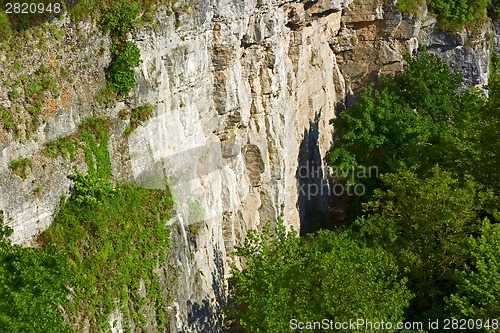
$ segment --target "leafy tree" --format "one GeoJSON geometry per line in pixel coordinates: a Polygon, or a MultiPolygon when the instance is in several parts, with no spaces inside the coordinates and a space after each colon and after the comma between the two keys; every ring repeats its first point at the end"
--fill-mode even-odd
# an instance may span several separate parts
{"type": "MultiPolygon", "coordinates": [[[[406,165],[417,165],[422,170],[427,170],[435,164],[446,159],[451,140],[456,145],[464,142],[456,142],[453,121],[460,109],[461,95],[456,92],[461,80],[459,75],[451,72],[444,62],[436,56],[424,52],[417,58],[406,57],[408,65],[403,73],[397,75],[391,80],[385,77],[381,77],[381,88],[375,91],[372,86],[365,89],[359,97],[358,102],[346,110],[337,118],[332,121],[336,128],[336,142],[325,158],[330,165],[336,165],[344,169],[356,169],[362,166],[377,165],[381,174],[396,169],[403,161],[406,165]]],[[[349,182],[357,182],[354,178],[349,182]]]]}
{"type": "MultiPolygon", "coordinates": [[[[382,77],[378,89],[371,86],[361,93],[357,103],[346,110],[333,122],[336,128],[334,148],[327,155],[327,163],[346,169],[355,169],[361,166],[377,166],[382,176],[371,183],[364,182],[371,191],[363,198],[365,211],[354,211],[358,217],[350,229],[352,237],[357,237],[371,247],[381,246],[396,258],[402,277],[408,278],[408,286],[415,296],[406,315],[405,320],[423,320],[427,318],[440,318],[470,314],[492,314],[497,309],[489,302],[496,293],[486,295],[486,289],[472,293],[472,288],[487,287],[487,283],[494,283],[494,276],[480,277],[474,274],[487,264],[478,263],[477,253],[483,253],[484,246],[478,235],[489,235],[488,229],[481,230],[481,220],[499,221],[498,195],[500,188],[498,173],[500,142],[499,132],[500,80],[493,71],[487,94],[474,88],[459,91],[461,77],[452,71],[437,57],[423,52],[416,58],[406,58],[408,64],[403,72],[391,78],[382,77]],[[450,299],[448,309],[445,305],[446,298],[450,299]],[[487,304],[478,302],[482,296],[487,304]]],[[[346,178],[350,183],[358,180],[346,178]]]]}
{"type": "Polygon", "coordinates": [[[326,317],[336,321],[347,321],[353,318],[365,318],[374,321],[386,320],[399,321],[411,296],[406,287],[404,279],[398,279],[398,270],[393,258],[386,252],[379,248],[370,248],[361,246],[349,237],[347,233],[339,233],[328,231],[322,231],[301,239],[293,230],[287,234],[281,225],[273,235],[267,226],[261,237],[254,231],[250,231],[244,246],[238,249],[236,254],[248,259],[245,270],[239,271],[233,267],[233,276],[231,280],[234,285],[236,300],[242,308],[233,314],[244,328],[251,332],[290,332],[290,319],[302,321],[320,321],[326,317]]]}
{"type": "Polygon", "coordinates": [[[0,220],[0,328],[2,332],[10,333],[33,332],[40,332],[57,333],[72,332],[71,328],[65,324],[59,306],[67,303],[67,290],[64,285],[67,274],[67,267],[65,263],[64,256],[53,248],[49,247],[43,251],[33,248],[26,248],[12,244],[8,238],[12,232],[10,228],[4,227],[0,220]]]}
{"type": "MultiPolygon", "coordinates": [[[[327,164],[345,169],[355,170],[360,167],[377,166],[380,173],[396,172],[403,165],[412,166],[416,175],[425,177],[434,165],[439,164],[443,170],[451,171],[461,182],[466,182],[469,175],[481,184],[497,192],[500,188],[499,177],[495,177],[496,167],[500,161],[496,152],[500,150],[500,139],[496,133],[500,130],[498,112],[499,108],[498,87],[500,80],[493,78],[490,87],[491,92],[489,96],[473,87],[459,92],[460,76],[452,72],[437,56],[424,52],[416,58],[407,58],[408,64],[403,73],[395,75],[392,79],[382,76],[379,89],[375,90],[372,86],[365,89],[359,97],[357,103],[346,110],[338,117],[332,121],[336,128],[334,147],[326,155],[327,164]]],[[[383,186],[379,179],[361,179],[367,188],[365,201],[371,197],[375,188],[383,186]]],[[[347,173],[351,178],[345,179],[351,183],[360,182],[352,177],[353,173],[347,173]]],[[[485,206],[483,207],[490,215],[496,209],[485,206]]],[[[350,206],[351,211],[357,208],[350,206]]]]}
{"type": "Polygon", "coordinates": [[[455,316],[469,318],[499,318],[500,316],[500,246],[500,224],[492,225],[487,218],[483,222],[482,232],[480,238],[468,237],[467,251],[471,259],[469,264],[457,270],[456,274],[457,284],[456,292],[447,299],[447,302],[455,316]]]}
{"type": "Polygon", "coordinates": [[[401,270],[409,280],[410,289],[417,295],[412,304],[413,313],[420,313],[432,318],[443,314],[442,297],[451,291],[453,271],[463,266],[470,256],[464,251],[467,238],[481,230],[477,210],[492,196],[491,192],[483,192],[482,187],[469,178],[463,183],[449,172],[444,171],[436,165],[425,177],[418,177],[413,169],[402,168],[396,173],[388,173],[382,177],[386,190],[377,189],[373,200],[364,205],[365,211],[372,214],[358,219],[354,224],[354,234],[363,239],[371,246],[381,246],[395,256],[401,270]]]}
{"type": "Polygon", "coordinates": [[[476,150],[482,152],[480,156],[475,162],[477,161],[471,169],[474,173],[474,176],[484,184],[489,184],[496,192],[500,191],[500,178],[498,175],[498,167],[500,164],[500,138],[498,134],[500,131],[500,73],[494,73],[490,78],[488,86],[488,99],[486,105],[480,111],[481,118],[472,129],[479,135],[480,139],[476,141],[475,146],[476,150]]]}

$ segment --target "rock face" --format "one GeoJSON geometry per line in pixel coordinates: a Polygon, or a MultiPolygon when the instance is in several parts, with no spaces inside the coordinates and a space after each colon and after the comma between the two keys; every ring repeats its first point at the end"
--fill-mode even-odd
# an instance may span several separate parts
{"type": "MultiPolygon", "coordinates": [[[[175,18],[160,11],[157,15],[158,23],[152,28],[135,30],[132,35],[141,50],[142,63],[136,73],[138,85],[126,100],[108,109],[96,104],[93,95],[105,83],[102,69],[109,60],[108,52],[90,62],[86,73],[95,71],[96,75],[77,74],[64,102],[61,96],[56,100],[57,112],[49,115],[36,134],[37,139],[21,143],[6,139],[0,148],[0,209],[4,211],[7,223],[14,228],[13,241],[28,244],[31,238],[49,225],[61,195],[67,192],[70,184],[66,177],[72,167],[63,159],[50,160],[39,154],[43,143],[69,133],[93,110],[115,118],[121,109],[146,104],[154,105],[156,115],[125,138],[123,134],[126,124],[117,120],[112,128],[109,149],[112,159],[114,180],[133,181],[150,188],[164,188],[166,179],[174,195],[177,215],[170,223],[173,231],[171,264],[175,269],[177,285],[169,308],[172,332],[220,332],[223,327],[222,309],[227,302],[227,282],[232,249],[242,241],[247,231],[282,216],[290,227],[307,230],[310,214],[316,210],[327,211],[331,197],[326,193],[309,193],[300,186],[313,183],[323,175],[309,176],[310,168],[322,168],[322,159],[332,142],[332,128],[329,122],[349,99],[381,73],[393,73],[402,69],[403,53],[415,53],[420,41],[466,75],[466,84],[485,84],[487,79],[489,52],[489,31],[475,36],[471,43],[471,33],[447,34],[434,30],[435,21],[423,11],[418,21],[396,11],[394,5],[382,0],[330,0],[308,1],[260,0],[190,0],[190,11],[175,18]],[[6,167],[9,161],[20,156],[30,156],[34,162],[30,176],[23,180],[6,167]],[[78,89],[83,86],[86,92],[78,96],[78,89]],[[176,29],[176,19],[184,23],[176,29]],[[36,196],[33,189],[42,188],[36,196]]],[[[89,44],[100,39],[106,45],[110,42],[91,26],[79,26],[74,32],[67,22],[60,22],[67,30],[67,51],[62,57],[68,63],[82,56],[68,50],[80,44],[87,45],[85,51],[98,53],[89,44]]],[[[1,103],[9,105],[8,97],[3,93],[1,103]]]]}
{"type": "Polygon", "coordinates": [[[463,31],[458,33],[444,32],[436,30],[431,32],[422,39],[423,44],[427,49],[430,52],[439,54],[445,62],[449,64],[450,68],[456,70],[462,74],[463,80],[462,88],[469,86],[482,86],[487,84],[489,75],[490,35],[490,25],[488,20],[483,25],[483,26],[472,31],[463,31]]]}
{"type": "Polygon", "coordinates": [[[263,3],[241,2],[215,3],[207,7],[207,3],[191,4],[192,12],[205,13],[206,17],[191,16],[197,27],[189,23],[174,32],[167,22],[157,32],[138,32],[136,37],[144,60],[140,69],[140,82],[136,97],[140,103],[156,103],[158,115],[131,135],[129,141],[130,160],[134,178],[146,184],[166,173],[177,203],[177,218],[173,225],[178,262],[179,282],[177,300],[173,305],[178,315],[176,325],[178,331],[213,332],[220,330],[222,325],[220,311],[226,302],[224,277],[228,274],[228,252],[241,241],[247,230],[282,216],[295,228],[300,228],[296,174],[302,142],[313,124],[318,128],[317,142],[322,153],[331,145],[331,127],[328,122],[333,117],[336,103],[344,97],[345,86],[330,43],[340,28],[343,3],[323,1],[312,3],[263,3]],[[201,220],[193,221],[193,201],[205,213],[201,220]],[[196,233],[188,226],[199,223],[196,233]],[[144,165],[159,166],[145,171],[144,165]]]}

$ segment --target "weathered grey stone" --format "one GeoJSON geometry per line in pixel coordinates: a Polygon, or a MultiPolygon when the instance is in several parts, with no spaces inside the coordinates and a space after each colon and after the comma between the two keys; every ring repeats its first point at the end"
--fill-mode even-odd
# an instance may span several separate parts
{"type": "Polygon", "coordinates": [[[489,21],[486,21],[481,29],[477,28],[470,31],[465,29],[464,31],[456,33],[446,32],[436,30],[424,38],[422,42],[429,52],[436,53],[452,68],[462,74],[463,78],[462,88],[469,86],[483,86],[487,84],[489,73],[490,37],[490,28],[489,21]]]}

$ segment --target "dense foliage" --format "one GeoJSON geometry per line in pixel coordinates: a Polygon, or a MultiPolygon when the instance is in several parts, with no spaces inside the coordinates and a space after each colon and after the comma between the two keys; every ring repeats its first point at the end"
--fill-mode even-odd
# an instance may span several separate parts
{"type": "Polygon", "coordinates": [[[117,308],[124,316],[123,326],[145,327],[152,324],[160,330],[166,328],[165,299],[157,272],[160,263],[164,263],[169,241],[169,231],[166,225],[172,205],[172,198],[168,190],[146,190],[133,185],[117,185],[110,183],[111,167],[108,149],[107,118],[89,118],[81,124],[77,135],[62,138],[47,146],[45,152],[46,156],[71,158],[72,155],[84,154],[88,172],[84,174],[77,170],[68,177],[74,181],[73,194],[68,198],[63,198],[53,224],[37,238],[38,248],[25,248],[11,244],[7,237],[10,231],[4,228],[0,234],[0,328],[2,332],[65,332],[80,331],[86,321],[93,332],[109,332],[108,316],[117,308]],[[148,306],[157,310],[152,312],[148,306]]]}
{"type": "MultiPolygon", "coordinates": [[[[94,332],[105,332],[109,327],[107,320],[109,314],[116,308],[120,310],[137,325],[141,327],[146,325],[144,306],[149,301],[157,309],[155,326],[159,328],[165,327],[166,320],[164,311],[165,305],[158,276],[154,273],[159,263],[165,262],[166,249],[169,243],[169,233],[165,224],[172,206],[171,196],[168,191],[148,190],[122,184],[115,189],[116,194],[100,197],[98,205],[91,202],[80,202],[76,195],[63,203],[52,226],[38,238],[47,247],[52,247],[65,254],[64,259],[69,267],[70,278],[67,282],[71,288],[73,301],[65,305],[65,311],[76,326],[80,324],[81,317],[89,319],[94,332]],[[147,293],[145,296],[138,294],[142,280],[147,293]]],[[[91,187],[87,192],[94,193],[99,190],[91,187]]]]}
{"type": "Polygon", "coordinates": [[[470,259],[470,264],[455,271],[456,275],[457,286],[456,290],[447,300],[451,313],[459,317],[486,318],[498,318],[500,314],[500,304],[499,300],[500,290],[500,258],[499,254],[500,244],[500,224],[492,225],[487,218],[483,223],[481,236],[477,238],[469,236],[467,240],[466,253],[470,259]]]}
{"type": "Polygon", "coordinates": [[[385,190],[377,189],[373,200],[364,205],[367,215],[359,218],[355,222],[352,229],[359,240],[373,246],[381,246],[395,256],[403,276],[409,278],[409,287],[415,295],[410,308],[408,318],[422,320],[430,318],[447,318],[443,308],[444,297],[454,290],[454,271],[463,267],[471,257],[465,252],[468,236],[481,232],[481,225],[477,210],[489,198],[489,193],[480,193],[481,187],[470,178],[462,182],[437,166],[430,170],[430,175],[418,177],[413,170],[402,169],[395,173],[387,173],[382,177],[385,190]]]}
{"type": "Polygon", "coordinates": [[[441,28],[448,30],[460,30],[466,23],[478,20],[482,20],[486,19],[487,7],[493,2],[490,0],[428,0],[398,0],[397,5],[401,11],[408,12],[418,13],[420,7],[426,4],[429,11],[437,17],[441,28]]]}
{"type": "MultiPolygon", "coordinates": [[[[333,121],[336,129],[334,145],[326,159],[329,164],[343,170],[356,170],[376,165],[382,176],[372,179],[356,178],[357,174],[349,172],[338,175],[337,183],[361,183],[369,189],[362,197],[350,198],[348,220],[343,221],[345,230],[323,231],[299,239],[293,233],[287,237],[279,233],[273,238],[267,236],[256,242],[254,234],[236,254],[250,259],[244,272],[234,271],[235,298],[240,307],[235,316],[249,332],[283,332],[289,329],[289,320],[294,318],[312,321],[323,318],[338,319],[336,308],[347,309],[356,296],[352,291],[364,290],[359,285],[368,269],[350,269],[358,264],[369,263],[372,277],[378,277],[377,270],[391,275],[394,281],[404,282],[409,291],[397,303],[405,321],[422,321],[450,318],[495,319],[500,318],[500,277],[498,268],[500,255],[500,200],[500,176],[498,172],[500,145],[500,78],[493,67],[487,94],[474,88],[459,90],[461,77],[452,71],[436,56],[424,52],[415,58],[407,58],[408,65],[404,71],[391,78],[381,77],[377,87],[371,86],[365,89],[354,104],[333,121]],[[373,257],[384,263],[387,257],[396,265],[379,267],[373,262],[373,257]],[[344,250],[331,257],[330,253],[335,246],[344,250]],[[323,281],[336,281],[346,272],[341,281],[326,286],[323,281]],[[316,292],[325,295],[322,302],[315,298],[316,292]],[[310,302],[303,300],[300,295],[310,295],[310,302]],[[323,307],[332,299],[330,311],[323,307]],[[363,255],[358,255],[357,249],[363,249],[363,255]],[[317,246],[318,242],[332,247],[317,246]]],[[[391,306],[365,299],[363,313],[372,313],[391,306]]],[[[370,300],[377,300],[375,283],[372,288],[375,294],[363,291],[370,300]]],[[[472,331],[493,332],[497,328],[491,326],[472,331]]],[[[360,312],[350,312],[351,318],[360,318],[360,312]]],[[[325,221],[323,227],[335,229],[325,221]]],[[[386,293],[394,288],[388,283],[386,293]]],[[[388,312],[385,319],[391,320],[388,312]]]]}
{"type": "Polygon", "coordinates": [[[138,3],[133,1],[121,0],[112,3],[104,9],[103,14],[101,20],[101,24],[105,32],[110,34],[114,36],[123,36],[127,34],[132,28],[136,19],[138,18],[141,11],[138,3]]]}
{"type": "MultiPolygon", "coordinates": [[[[407,70],[402,74],[396,75],[392,80],[382,77],[381,88],[375,91],[372,85],[364,90],[355,105],[332,121],[337,130],[335,148],[328,153],[327,160],[330,165],[337,165],[343,169],[356,169],[363,166],[376,165],[382,173],[387,172],[402,163],[414,166],[422,173],[438,162],[454,163],[454,155],[447,159],[449,145],[459,139],[456,145],[469,145],[468,140],[462,140],[454,130],[457,126],[454,118],[468,116],[459,112],[461,103],[471,103],[469,94],[455,94],[460,82],[459,74],[450,73],[446,65],[432,54],[423,54],[417,59],[407,58],[409,65],[407,70]]],[[[356,179],[348,179],[355,183],[356,179]]]]}
{"type": "Polygon", "coordinates": [[[395,322],[402,319],[403,311],[408,305],[410,294],[405,285],[405,279],[398,279],[398,269],[391,255],[381,249],[362,246],[348,237],[347,233],[338,233],[323,231],[302,239],[294,232],[286,234],[284,229],[280,224],[275,235],[267,227],[262,236],[253,231],[249,233],[244,246],[238,249],[236,254],[248,259],[247,269],[241,272],[233,268],[233,281],[235,285],[236,301],[247,306],[247,310],[235,312],[235,316],[248,331],[254,333],[291,332],[290,323],[291,318],[301,321],[322,321],[325,317],[340,321],[348,321],[353,318],[365,318],[372,321],[391,320],[395,322]]]}
{"type": "Polygon", "coordinates": [[[440,0],[430,0],[428,3],[428,7],[431,12],[435,13],[443,26],[453,29],[458,29],[466,23],[478,19],[485,19],[487,6],[491,3],[491,0],[464,0],[460,1],[440,0]]]}
{"type": "Polygon", "coordinates": [[[134,68],[140,64],[140,52],[135,42],[128,42],[115,44],[111,50],[114,54],[114,58],[106,74],[108,82],[108,87],[123,96],[127,94],[130,89],[134,88],[136,84],[134,68]]]}
{"type": "Polygon", "coordinates": [[[67,303],[67,292],[64,285],[68,277],[68,268],[64,259],[64,254],[52,247],[47,247],[43,252],[33,248],[25,248],[18,245],[12,245],[8,237],[12,232],[12,230],[0,224],[0,330],[7,333],[28,332],[40,332],[57,333],[71,332],[70,328],[64,322],[58,307],[67,303]]]}

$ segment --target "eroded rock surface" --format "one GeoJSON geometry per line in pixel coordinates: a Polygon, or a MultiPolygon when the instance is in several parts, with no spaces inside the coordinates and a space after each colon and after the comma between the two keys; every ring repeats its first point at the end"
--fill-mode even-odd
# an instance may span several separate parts
{"type": "MultiPolygon", "coordinates": [[[[227,278],[232,258],[227,254],[243,240],[247,231],[282,216],[290,228],[307,228],[309,212],[316,210],[327,212],[330,199],[327,194],[310,196],[299,191],[298,168],[309,165],[322,166],[322,159],[332,143],[332,128],[328,121],[358,92],[381,73],[390,74],[403,69],[403,53],[415,53],[420,42],[464,74],[466,84],[485,84],[487,79],[489,55],[489,31],[473,35],[468,32],[453,34],[439,32],[434,29],[436,21],[423,10],[416,22],[410,15],[398,13],[394,5],[382,0],[329,0],[307,1],[255,0],[192,0],[190,11],[176,18],[161,11],[157,14],[158,22],[153,28],[135,30],[131,36],[138,44],[143,62],[136,72],[138,84],[127,99],[108,109],[95,102],[94,95],[105,83],[102,69],[109,61],[109,53],[98,55],[99,39],[106,47],[110,42],[93,27],[82,25],[74,29],[65,20],[67,50],[62,56],[66,63],[79,60],[82,55],[69,48],[93,43],[81,52],[95,54],[98,60],[89,62],[86,69],[75,69],[75,79],[55,101],[56,109],[36,133],[34,138],[19,143],[4,134],[0,148],[0,206],[8,224],[14,228],[13,241],[28,244],[31,238],[49,225],[61,195],[69,192],[70,183],[66,176],[75,164],[85,169],[82,156],[72,163],[63,158],[49,159],[40,153],[44,143],[74,131],[78,124],[93,111],[114,118],[109,147],[115,181],[133,181],[150,188],[164,187],[166,179],[174,195],[177,215],[170,223],[173,240],[170,266],[174,268],[176,284],[169,309],[171,330],[181,332],[220,332],[223,326],[222,309],[227,301],[227,278]],[[156,115],[129,135],[124,137],[125,123],[117,118],[119,110],[145,104],[153,104],[156,115]],[[17,176],[7,167],[9,160],[28,155],[34,162],[27,180],[17,176]],[[182,21],[180,28],[176,28],[176,19],[182,21]]],[[[2,105],[9,106],[8,93],[0,89],[2,105]]],[[[50,59],[48,51],[40,59],[50,59]]],[[[305,179],[306,184],[318,179],[305,179]]]]}

